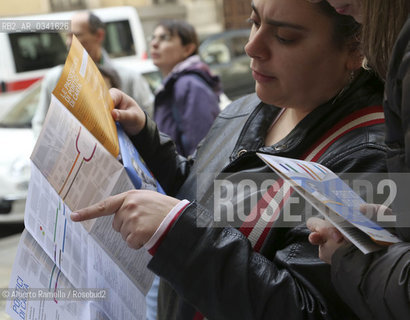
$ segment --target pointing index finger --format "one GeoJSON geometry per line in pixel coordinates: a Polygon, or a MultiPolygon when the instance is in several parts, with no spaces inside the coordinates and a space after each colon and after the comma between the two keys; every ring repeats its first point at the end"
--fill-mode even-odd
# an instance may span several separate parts
{"type": "Polygon", "coordinates": [[[72,212],[70,216],[71,220],[77,222],[91,219],[108,215],[115,214],[121,206],[124,200],[125,194],[117,194],[119,195],[112,196],[91,206],[72,212]]]}

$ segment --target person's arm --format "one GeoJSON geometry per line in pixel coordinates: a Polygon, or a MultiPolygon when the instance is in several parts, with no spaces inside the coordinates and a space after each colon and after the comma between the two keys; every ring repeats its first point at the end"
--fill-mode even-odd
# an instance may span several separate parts
{"type": "Polygon", "coordinates": [[[196,90],[191,89],[192,81],[186,82],[182,77],[177,83],[185,88],[176,98],[176,103],[182,106],[183,115],[181,127],[185,129],[185,134],[187,142],[187,149],[190,156],[186,157],[179,154],[174,142],[170,137],[160,132],[159,131],[154,121],[148,116],[144,126],[138,135],[131,135],[131,139],[137,149],[160,184],[169,195],[175,195],[185,180],[195,159],[195,152],[199,143],[205,136],[212,124],[219,111],[215,96],[203,91],[202,89],[198,91],[198,87],[203,87],[202,81],[199,85],[199,80],[194,77],[196,90]],[[213,110],[212,106],[214,102],[216,103],[213,110]]]}
{"type": "Polygon", "coordinates": [[[328,267],[317,259],[317,252],[307,241],[307,231],[302,228],[287,231],[287,240],[276,253],[272,261],[253,250],[248,239],[235,228],[230,227],[222,228],[214,226],[212,213],[195,202],[186,208],[164,239],[149,264],[149,268],[170,284],[180,297],[189,302],[208,319],[340,319],[344,318],[355,319],[351,313],[336,295],[330,282],[325,280],[330,278],[328,267]]]}
{"type": "MultiPolygon", "coordinates": [[[[309,236],[309,241],[313,244],[319,246],[319,257],[324,261],[332,265],[332,281],[341,297],[361,319],[405,319],[410,318],[410,243],[398,243],[380,251],[365,255],[343,238],[339,231],[328,222],[317,218],[308,219],[307,225],[312,232],[309,236]]],[[[389,210],[385,207],[376,205],[367,205],[360,210],[376,217],[377,210],[389,210]]]]}
{"type": "Polygon", "coordinates": [[[148,115],[146,118],[146,123],[142,131],[137,135],[130,136],[131,140],[141,155],[147,165],[168,195],[175,195],[185,180],[193,163],[194,159],[193,157],[186,158],[178,154],[177,148],[173,140],[167,135],[159,132],[155,122],[149,116],[148,115]]]}
{"type": "Polygon", "coordinates": [[[390,245],[387,249],[366,255],[362,254],[358,249],[351,245],[343,247],[336,251],[332,259],[332,281],[335,286],[338,293],[342,298],[354,311],[358,316],[364,319],[410,319],[410,244],[407,242],[390,245]]]}
{"type": "MultiPolygon", "coordinates": [[[[272,262],[253,250],[247,238],[235,228],[214,228],[212,215],[208,210],[195,203],[190,203],[180,214],[157,248],[149,266],[153,271],[172,285],[179,295],[194,305],[210,319],[271,319],[273,315],[279,319],[332,319],[352,317],[349,311],[334,293],[330,282],[322,279],[330,279],[329,268],[318,260],[315,248],[307,242],[307,232],[305,228],[296,228],[291,231],[272,262]]],[[[75,221],[80,221],[114,213],[113,228],[119,232],[130,247],[137,249],[145,245],[161,224],[167,214],[177,204],[178,200],[152,191],[142,190],[133,190],[107,199],[90,207],[78,211],[70,216],[75,221]]]]}
{"type": "MultiPolygon", "coordinates": [[[[396,98],[402,100],[396,101],[401,109],[401,113],[400,117],[402,124],[404,137],[405,161],[406,167],[401,170],[406,171],[406,175],[410,177],[410,48],[409,50],[410,44],[410,19],[409,17],[405,27],[407,33],[407,37],[403,37],[406,43],[406,50],[403,54],[399,68],[397,81],[396,84],[396,98]]],[[[395,201],[398,203],[398,210],[403,213],[398,215],[397,226],[397,233],[404,239],[410,242],[410,216],[408,213],[408,200],[407,191],[409,180],[407,177],[403,185],[399,185],[400,190],[399,191],[395,201]]],[[[403,42],[403,49],[405,44],[403,42]]]]}
{"type": "Polygon", "coordinates": [[[139,106],[132,98],[121,91],[117,89],[110,89],[110,93],[116,107],[111,113],[115,121],[119,121],[123,127],[125,131],[130,137],[136,148],[167,194],[174,195],[182,184],[186,177],[193,162],[193,158],[187,159],[177,154],[174,142],[166,135],[159,132],[155,123],[139,106]]]}

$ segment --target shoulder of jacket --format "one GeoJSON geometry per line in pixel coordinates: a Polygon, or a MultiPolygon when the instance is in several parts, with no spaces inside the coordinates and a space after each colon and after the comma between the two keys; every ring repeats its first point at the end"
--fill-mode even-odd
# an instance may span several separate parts
{"type": "Polygon", "coordinates": [[[180,73],[176,73],[166,82],[168,82],[180,85],[185,85],[188,83],[193,83],[203,85],[205,85],[207,81],[201,74],[194,72],[178,72],[180,73]]]}
{"type": "Polygon", "coordinates": [[[231,103],[225,108],[221,112],[218,117],[227,118],[246,116],[249,115],[257,106],[263,103],[258,97],[255,93],[250,94],[246,95],[236,100],[231,103]]]}
{"type": "Polygon", "coordinates": [[[42,81],[42,85],[41,86],[43,91],[45,90],[49,95],[53,90],[57,84],[61,76],[63,68],[63,65],[59,65],[50,69],[45,75],[42,81]]]}
{"type": "Polygon", "coordinates": [[[142,78],[144,78],[143,77],[141,73],[137,68],[133,67],[128,68],[115,62],[114,62],[109,66],[117,72],[119,77],[120,77],[121,81],[136,81],[142,78]]]}
{"type": "Polygon", "coordinates": [[[188,95],[191,94],[195,95],[198,92],[204,92],[208,89],[212,91],[212,89],[206,79],[201,79],[199,74],[185,73],[181,73],[179,74],[174,74],[171,78],[167,79],[163,86],[162,90],[164,93],[172,91],[174,94],[176,99],[179,99],[188,95]]]}
{"type": "Polygon", "coordinates": [[[353,157],[357,161],[361,159],[363,160],[371,158],[375,161],[382,161],[386,157],[387,149],[388,149],[384,142],[385,134],[384,124],[377,124],[369,126],[357,128],[349,132],[338,139],[328,148],[321,158],[320,162],[327,166],[332,166],[333,164],[345,161],[351,161],[353,157]]]}
{"type": "Polygon", "coordinates": [[[55,78],[59,79],[63,70],[63,65],[58,65],[53,67],[45,74],[44,78],[44,82],[45,81],[52,79],[56,79],[55,78]]]}

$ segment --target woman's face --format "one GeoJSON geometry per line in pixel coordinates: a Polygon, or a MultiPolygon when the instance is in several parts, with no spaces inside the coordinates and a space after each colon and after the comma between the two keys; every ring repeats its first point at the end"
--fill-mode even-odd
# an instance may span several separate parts
{"type": "Polygon", "coordinates": [[[182,45],[181,40],[177,34],[172,36],[170,32],[162,26],[158,26],[154,31],[152,38],[150,42],[150,51],[153,62],[160,70],[164,76],[171,72],[175,65],[184,60],[191,54],[192,50],[190,45],[182,45]]]}
{"type": "Polygon", "coordinates": [[[246,52],[251,58],[251,67],[256,83],[256,92],[262,101],[281,107],[297,108],[309,111],[332,98],[348,83],[351,71],[360,67],[360,57],[358,53],[350,49],[347,45],[341,48],[333,41],[334,29],[330,18],[321,13],[315,5],[305,0],[253,0],[253,9],[250,19],[253,24],[249,41],[245,48],[246,52]]]}

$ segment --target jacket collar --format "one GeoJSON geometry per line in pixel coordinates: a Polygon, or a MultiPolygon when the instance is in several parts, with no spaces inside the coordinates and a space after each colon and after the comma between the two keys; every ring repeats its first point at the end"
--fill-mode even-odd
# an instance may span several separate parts
{"type": "Polygon", "coordinates": [[[281,154],[290,157],[298,157],[305,152],[307,147],[313,144],[335,124],[341,119],[356,110],[361,104],[356,102],[355,97],[359,98],[366,84],[373,76],[366,72],[361,72],[356,78],[341,94],[339,93],[328,101],[319,106],[309,114],[282,140],[271,146],[264,146],[264,139],[271,124],[281,109],[277,107],[261,102],[251,113],[242,129],[241,133],[231,156],[231,161],[240,156],[242,150],[249,152],[256,151],[265,152],[271,154],[281,154]]]}

